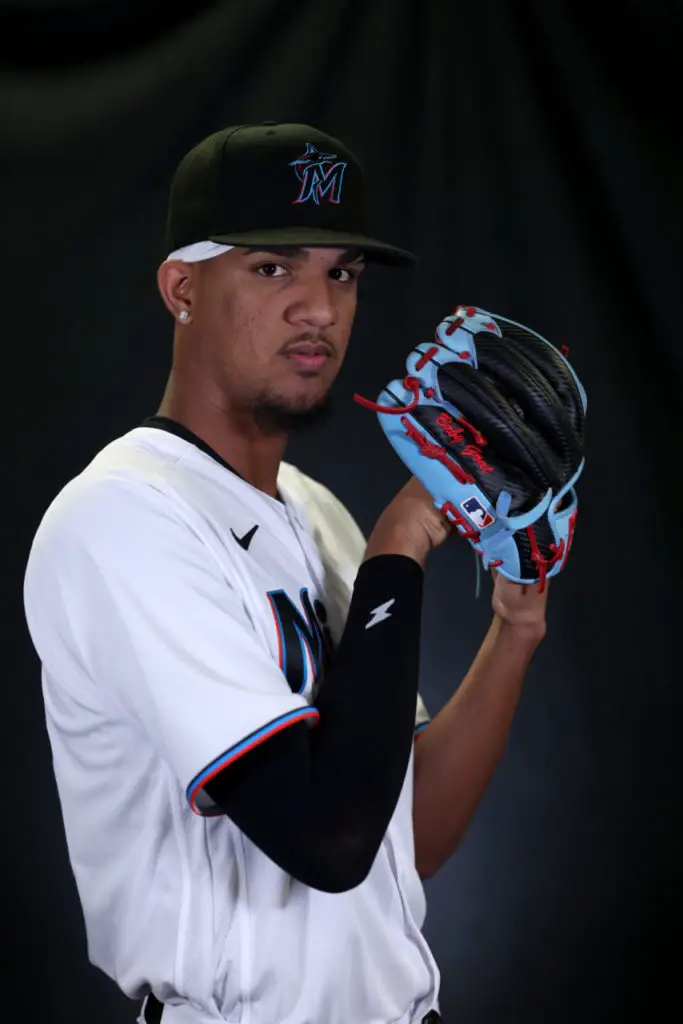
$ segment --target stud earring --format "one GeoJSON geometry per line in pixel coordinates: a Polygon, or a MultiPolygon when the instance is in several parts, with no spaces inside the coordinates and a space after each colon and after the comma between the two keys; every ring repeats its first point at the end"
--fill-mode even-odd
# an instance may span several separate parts
{"type": "Polygon", "coordinates": [[[190,313],[186,310],[183,310],[179,313],[178,318],[181,323],[186,323],[189,318],[190,313]]]}

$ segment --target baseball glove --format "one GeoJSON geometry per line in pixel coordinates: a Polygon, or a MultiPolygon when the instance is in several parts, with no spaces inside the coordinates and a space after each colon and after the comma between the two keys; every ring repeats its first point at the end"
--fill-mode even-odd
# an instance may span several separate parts
{"type": "Polygon", "coordinates": [[[560,351],[534,330],[478,308],[460,306],[437,326],[434,343],[422,343],[412,350],[406,361],[407,376],[388,383],[374,403],[355,394],[355,401],[376,411],[381,426],[400,458],[432,495],[435,505],[470,543],[486,569],[493,568],[515,583],[541,585],[564,569],[572,543],[578,511],[576,484],[584,468],[584,440],[587,400],[583,386],[567,358],[568,349],[560,351]]]}

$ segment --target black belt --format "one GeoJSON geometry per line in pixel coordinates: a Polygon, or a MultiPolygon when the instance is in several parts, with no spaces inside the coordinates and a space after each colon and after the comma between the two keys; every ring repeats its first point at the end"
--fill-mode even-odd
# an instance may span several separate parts
{"type": "MultiPolygon", "coordinates": [[[[160,1024],[163,1012],[163,1004],[156,999],[152,993],[147,998],[145,1005],[143,1015],[146,1024],[160,1024]]],[[[422,1024],[441,1024],[442,1019],[440,1015],[436,1010],[431,1010],[422,1020],[422,1024]]]]}

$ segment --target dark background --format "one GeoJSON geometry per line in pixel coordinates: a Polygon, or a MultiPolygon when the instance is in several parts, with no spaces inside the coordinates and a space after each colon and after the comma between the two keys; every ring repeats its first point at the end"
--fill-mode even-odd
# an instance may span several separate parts
{"type": "MultiPolygon", "coordinates": [[[[37,662],[24,624],[20,585],[31,538],[49,501],[103,444],[157,409],[169,363],[172,325],[156,292],[167,192],[175,162],[201,137],[227,124],[269,119],[302,120],[342,137],[361,158],[369,175],[376,233],[421,254],[416,271],[374,270],[365,276],[354,340],[336,390],[337,408],[326,432],[295,441],[287,457],[335,490],[366,531],[406,476],[372,416],[351,401],[355,390],[372,397],[402,369],[404,356],[458,303],[476,304],[528,324],[569,350],[589,395],[589,439],[576,540],[567,572],[551,585],[550,632],[532,667],[505,758],[461,849],[428,885],[427,933],[443,972],[442,1005],[446,1024],[653,1020],[676,990],[683,861],[680,661],[676,656],[680,616],[681,518],[675,493],[683,362],[679,306],[681,274],[680,7],[671,3],[469,0],[233,0],[229,2],[33,2],[0,4],[0,113],[3,384],[14,411],[7,563],[2,754],[6,796],[2,856],[3,1016],[23,1021],[132,1022],[137,1011],[87,960],[82,922],[68,861],[44,723],[37,662]]],[[[475,565],[468,544],[453,541],[430,568],[426,597],[422,691],[433,715],[445,703],[470,664],[489,622],[489,587],[474,601],[475,565]]]]}

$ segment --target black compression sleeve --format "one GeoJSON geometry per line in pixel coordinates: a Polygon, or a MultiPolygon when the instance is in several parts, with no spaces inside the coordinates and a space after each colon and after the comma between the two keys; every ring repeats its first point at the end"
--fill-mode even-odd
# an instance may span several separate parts
{"type": "Polygon", "coordinates": [[[420,627],[424,572],[414,560],[398,555],[381,555],[364,562],[357,576],[345,630],[316,704],[321,718],[312,731],[303,722],[287,728],[232,764],[206,785],[207,793],[235,823],[273,862],[306,885],[338,893],[359,884],[368,874],[395,809],[405,777],[412,746],[418,683],[420,627]],[[385,616],[372,611],[387,604],[385,616]]]}

